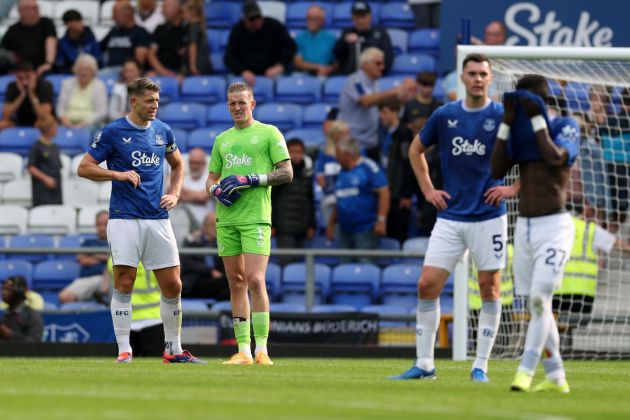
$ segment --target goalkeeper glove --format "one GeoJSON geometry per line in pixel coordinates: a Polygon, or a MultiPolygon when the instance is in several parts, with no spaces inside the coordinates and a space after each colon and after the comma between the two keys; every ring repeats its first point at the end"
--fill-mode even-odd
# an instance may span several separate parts
{"type": "MultiPolygon", "coordinates": [[[[246,176],[236,175],[231,175],[221,180],[220,185],[223,191],[228,195],[238,190],[257,186],[261,184],[261,178],[266,175],[251,174],[246,176]]],[[[263,181],[263,185],[265,184],[263,181]]]]}
{"type": "Polygon", "coordinates": [[[221,188],[220,184],[215,184],[209,189],[209,194],[215,197],[215,199],[226,206],[231,206],[241,195],[239,191],[235,191],[230,194],[228,194],[221,188]]]}

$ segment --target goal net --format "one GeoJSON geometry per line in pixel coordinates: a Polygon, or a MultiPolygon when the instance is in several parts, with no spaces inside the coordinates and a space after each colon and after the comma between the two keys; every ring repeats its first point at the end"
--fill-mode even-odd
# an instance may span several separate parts
{"type": "MultiPolygon", "coordinates": [[[[572,170],[567,200],[568,206],[575,217],[588,223],[576,223],[576,230],[582,229],[582,242],[572,255],[573,261],[588,261],[569,278],[566,272],[562,288],[554,297],[554,312],[560,332],[562,354],[568,358],[621,358],[630,356],[630,254],[624,254],[617,245],[610,250],[590,251],[589,223],[595,223],[615,235],[616,239],[629,240],[630,224],[627,220],[630,173],[630,119],[624,103],[630,111],[630,50],[544,47],[508,47],[460,46],[458,50],[458,64],[472,51],[490,56],[495,82],[489,94],[500,100],[503,92],[513,90],[517,80],[525,74],[536,73],[548,78],[551,97],[550,114],[573,116],[581,126],[580,155],[572,170]]],[[[528,318],[526,298],[514,294],[510,260],[502,279],[502,321],[493,352],[494,357],[513,358],[522,354],[528,318]]],[[[466,317],[466,337],[453,340],[469,356],[474,356],[480,303],[473,261],[467,263],[468,279],[456,278],[456,284],[468,283],[466,298],[468,310],[454,315],[466,317]]],[[[508,201],[509,244],[513,244],[513,232],[517,214],[516,206],[518,199],[508,201]]],[[[514,168],[506,182],[511,185],[518,176],[518,168],[514,168]]],[[[454,304],[462,304],[462,286],[454,304]]]]}

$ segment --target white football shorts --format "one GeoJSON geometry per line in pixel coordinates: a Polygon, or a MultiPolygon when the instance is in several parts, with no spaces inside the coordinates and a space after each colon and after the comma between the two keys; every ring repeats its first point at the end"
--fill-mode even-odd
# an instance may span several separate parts
{"type": "Polygon", "coordinates": [[[457,263],[466,256],[466,252],[468,249],[479,271],[496,271],[504,268],[506,259],[507,221],[507,215],[498,217],[478,222],[462,222],[438,218],[430,236],[427,251],[424,262],[425,266],[442,268],[452,273],[457,263]]]}
{"type": "Polygon", "coordinates": [[[140,260],[143,264],[146,270],[153,270],[180,265],[177,245],[174,233],[169,219],[110,219],[107,228],[108,241],[114,265],[123,265],[137,267],[140,260]]]}

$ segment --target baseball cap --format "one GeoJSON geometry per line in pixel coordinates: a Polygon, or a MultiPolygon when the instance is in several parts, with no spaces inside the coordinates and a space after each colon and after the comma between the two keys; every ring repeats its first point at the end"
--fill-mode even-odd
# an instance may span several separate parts
{"type": "Polygon", "coordinates": [[[372,12],[368,3],[364,1],[355,1],[352,6],[351,9],[351,13],[354,14],[366,14],[372,12]]]}
{"type": "Polygon", "coordinates": [[[261,11],[257,3],[255,2],[247,2],[243,5],[242,12],[244,17],[248,19],[252,19],[254,18],[261,17],[262,15],[261,11]]]}

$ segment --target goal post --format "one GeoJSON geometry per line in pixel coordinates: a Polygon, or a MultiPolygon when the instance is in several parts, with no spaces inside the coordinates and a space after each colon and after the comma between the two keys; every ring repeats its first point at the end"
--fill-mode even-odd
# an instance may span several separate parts
{"type": "MultiPolygon", "coordinates": [[[[495,79],[491,95],[499,99],[504,91],[513,90],[516,80],[524,74],[535,73],[546,77],[549,82],[552,106],[557,113],[575,117],[582,126],[580,156],[573,168],[567,202],[573,206],[574,214],[582,215],[583,211],[594,211],[593,221],[613,232],[617,239],[628,239],[630,232],[629,224],[625,217],[628,212],[628,195],[630,172],[630,120],[622,131],[619,119],[628,118],[620,114],[625,90],[630,88],[630,48],[531,47],[467,45],[457,47],[457,68],[460,75],[464,58],[470,53],[482,53],[490,58],[495,79]]],[[[561,332],[561,351],[565,357],[621,358],[630,356],[630,256],[625,256],[615,248],[595,256],[599,264],[595,296],[585,295],[555,296],[554,310],[561,332]],[[583,310],[590,305],[590,311],[583,310]]],[[[455,269],[453,333],[453,360],[462,360],[474,355],[478,308],[469,308],[468,282],[477,277],[470,259],[455,269]]],[[[492,357],[518,357],[522,352],[528,317],[525,298],[513,295],[513,291],[508,303],[504,303],[501,324],[492,357]]],[[[512,243],[517,200],[508,200],[509,243],[512,243]]],[[[458,99],[465,96],[464,86],[458,77],[458,99]]],[[[504,276],[505,284],[512,285],[511,270],[506,270],[504,276]]],[[[518,167],[507,178],[507,183],[512,183],[518,175],[518,167]]]]}

